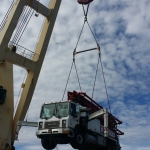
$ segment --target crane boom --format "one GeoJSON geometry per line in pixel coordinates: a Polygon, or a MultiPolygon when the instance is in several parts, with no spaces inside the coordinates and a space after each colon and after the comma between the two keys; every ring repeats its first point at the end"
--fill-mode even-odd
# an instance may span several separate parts
{"type": "Polygon", "coordinates": [[[31,101],[34,91],[39,75],[42,65],[46,52],[52,32],[57,15],[61,2],[61,0],[51,0],[50,4],[48,8],[36,0],[16,0],[13,5],[12,9],[8,16],[7,20],[1,32],[0,37],[0,86],[4,87],[7,91],[6,99],[4,104],[0,106],[0,150],[10,149],[12,144],[14,143],[15,137],[15,133],[17,126],[18,120],[23,121],[31,101]],[[12,45],[12,48],[8,48],[9,43],[13,33],[17,25],[18,20],[23,10],[24,6],[28,6],[37,11],[38,6],[38,12],[45,17],[43,28],[34,54],[38,55],[38,59],[34,57],[30,59],[16,53],[13,49],[15,45],[12,45]],[[18,106],[15,115],[13,119],[14,106],[13,85],[13,64],[14,64],[26,69],[28,72],[27,76],[18,106]]]}

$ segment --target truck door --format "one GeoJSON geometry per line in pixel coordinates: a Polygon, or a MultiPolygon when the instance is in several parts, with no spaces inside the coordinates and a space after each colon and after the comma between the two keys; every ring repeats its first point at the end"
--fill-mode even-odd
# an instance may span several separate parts
{"type": "Polygon", "coordinates": [[[79,124],[79,115],[76,111],[76,104],[72,103],[70,103],[70,113],[69,126],[73,128],[78,124],[79,124]]]}

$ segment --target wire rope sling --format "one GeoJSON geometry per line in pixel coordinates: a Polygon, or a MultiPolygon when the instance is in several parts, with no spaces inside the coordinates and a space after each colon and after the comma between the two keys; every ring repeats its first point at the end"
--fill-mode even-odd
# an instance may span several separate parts
{"type": "Polygon", "coordinates": [[[93,86],[92,95],[92,99],[93,97],[95,86],[96,81],[97,77],[98,69],[100,62],[101,64],[101,66],[103,78],[105,86],[106,93],[107,97],[108,104],[110,112],[111,114],[111,111],[109,99],[107,89],[106,82],[103,69],[101,58],[101,55],[100,46],[96,39],[96,38],[88,21],[87,17],[90,4],[93,0],[77,0],[79,4],[82,4],[82,6],[84,14],[84,22],[80,33],[76,44],[75,48],[73,52],[73,59],[72,64],[70,69],[69,74],[65,88],[62,99],[63,100],[69,80],[73,66],[74,65],[76,73],[79,86],[81,93],[82,91],[81,86],[78,73],[75,61],[75,56],[80,53],[88,52],[89,51],[98,50],[98,62],[97,64],[95,77],[93,86]],[[76,51],[77,49],[78,44],[83,31],[84,27],[87,22],[87,24],[91,32],[96,43],[97,47],[93,48],[80,51],[76,51]],[[87,7],[85,10],[85,6],[83,5],[87,5],[87,7]]]}

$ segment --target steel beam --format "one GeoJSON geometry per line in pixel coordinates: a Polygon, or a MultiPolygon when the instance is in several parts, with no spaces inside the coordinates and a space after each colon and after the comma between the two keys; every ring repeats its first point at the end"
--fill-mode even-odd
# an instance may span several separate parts
{"type": "Polygon", "coordinates": [[[38,122],[33,122],[23,121],[19,121],[18,124],[18,126],[25,126],[34,127],[38,127],[38,122]]]}
{"type": "Polygon", "coordinates": [[[107,109],[101,109],[89,115],[89,120],[88,118],[89,121],[94,119],[100,117],[100,116],[105,114],[107,109]]]}
{"type": "Polygon", "coordinates": [[[27,70],[29,70],[34,71],[36,67],[36,62],[25,57],[23,56],[25,55],[20,55],[16,53],[9,50],[9,48],[8,48],[4,51],[6,51],[5,60],[11,63],[26,69],[27,70]]]}
{"type": "Polygon", "coordinates": [[[39,41],[37,45],[35,53],[39,55],[39,58],[37,62],[36,63],[36,67],[34,71],[29,71],[27,77],[26,81],[25,82],[25,86],[22,93],[15,116],[14,115],[13,130],[13,142],[15,139],[15,133],[17,126],[18,120],[23,121],[25,117],[25,116],[30,104],[34,91],[39,75],[43,62],[48,46],[49,42],[52,32],[57,15],[61,2],[61,0],[51,0],[51,2],[49,8],[49,9],[53,11],[51,11],[49,21],[46,17],[45,20],[42,31],[40,36],[39,41]]]}
{"type": "Polygon", "coordinates": [[[6,59],[5,58],[5,56],[7,52],[5,51],[8,47],[8,44],[12,36],[13,32],[15,29],[17,25],[18,20],[22,12],[24,6],[27,5],[27,0],[16,0],[12,9],[7,19],[7,21],[2,31],[1,30],[0,39],[0,60],[6,59]]]}
{"type": "Polygon", "coordinates": [[[0,150],[1,150],[5,149],[6,145],[7,144],[11,145],[12,128],[13,117],[14,107],[14,103],[13,86],[13,65],[7,62],[0,62],[0,85],[4,87],[7,91],[5,103],[2,105],[0,105],[0,150]]]}
{"type": "MultiPolygon", "coordinates": [[[[6,100],[5,104],[1,105],[0,108],[0,150],[4,150],[7,144],[11,149],[11,144],[13,144],[15,139],[15,133],[17,126],[18,120],[19,120],[23,121],[30,104],[35,88],[39,75],[43,62],[47,49],[52,32],[57,15],[61,2],[61,0],[51,0],[51,2],[48,9],[41,4],[39,2],[38,5],[39,7],[38,12],[45,16],[46,16],[44,24],[39,41],[36,48],[36,53],[39,57],[37,61],[34,57],[32,60],[28,60],[28,59],[9,50],[8,48],[8,44],[17,25],[18,20],[22,12],[24,6],[28,5],[33,4],[34,0],[16,0],[12,9],[8,17],[5,25],[0,35],[0,85],[5,87],[7,91],[6,100]],[[18,106],[18,107],[15,114],[14,119],[13,118],[14,104],[13,95],[13,64],[15,64],[24,68],[28,70],[28,74],[26,79],[18,106]]],[[[34,8],[35,10],[35,5],[34,8]]]]}
{"type": "Polygon", "coordinates": [[[104,137],[108,137],[108,129],[109,131],[108,126],[108,111],[109,110],[105,109],[104,118],[104,137]]]}
{"type": "Polygon", "coordinates": [[[40,1],[34,0],[29,0],[28,6],[29,6],[33,9],[38,13],[39,13],[47,18],[49,18],[51,11],[52,10],[48,8],[39,2],[40,1]]]}
{"type": "Polygon", "coordinates": [[[101,116],[102,114],[104,118],[104,137],[108,137],[108,133],[109,135],[108,130],[109,130],[108,127],[108,110],[106,109],[100,109],[100,110],[95,112],[90,115],[89,114],[89,118],[88,121],[92,120],[101,116]]]}

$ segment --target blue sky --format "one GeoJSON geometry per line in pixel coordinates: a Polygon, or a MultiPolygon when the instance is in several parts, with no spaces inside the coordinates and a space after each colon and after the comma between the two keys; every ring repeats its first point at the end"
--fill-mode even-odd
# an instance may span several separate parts
{"type": "MultiPolygon", "coordinates": [[[[89,10],[88,19],[92,29],[101,48],[101,55],[107,86],[111,107],[112,113],[124,122],[119,128],[126,134],[119,138],[123,150],[150,150],[150,122],[149,123],[150,117],[150,76],[149,78],[150,70],[150,24],[150,0],[94,0],[91,4],[89,10]]],[[[71,65],[72,61],[72,53],[74,49],[84,20],[82,6],[77,3],[76,0],[63,0],[60,8],[53,32],[39,78],[30,107],[28,111],[28,121],[37,121],[42,103],[61,100],[71,65]]],[[[97,63],[98,55],[97,51],[76,55],[76,63],[80,79],[82,90],[91,97],[95,73],[95,68],[97,63]]],[[[35,46],[43,20],[43,18],[40,14],[38,18],[33,15],[29,24],[21,39],[19,44],[29,49],[34,51],[35,46]]],[[[27,149],[30,150],[42,150],[40,140],[36,138],[35,133],[36,129],[23,127],[20,132],[19,139],[15,144],[17,150],[27,149]]],[[[94,98],[96,101],[105,107],[108,107],[105,89],[100,66],[99,65],[98,76],[95,89],[94,98]]],[[[86,25],[83,31],[77,50],[81,50],[95,47],[96,45],[89,29],[86,25]]],[[[14,65],[14,80],[15,104],[26,71],[14,65]]],[[[73,69],[67,89],[71,91],[75,90],[79,92],[79,88],[74,68],[73,69]]],[[[1,7],[0,12],[0,21],[2,20],[12,0],[1,0],[0,3],[1,7]]],[[[73,148],[69,145],[59,145],[58,149],[72,150],[73,148]]],[[[42,0],[41,2],[47,5],[50,0],[42,0]]]]}

